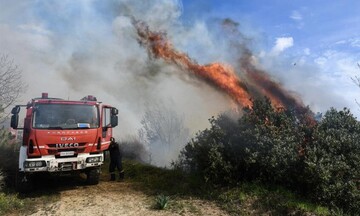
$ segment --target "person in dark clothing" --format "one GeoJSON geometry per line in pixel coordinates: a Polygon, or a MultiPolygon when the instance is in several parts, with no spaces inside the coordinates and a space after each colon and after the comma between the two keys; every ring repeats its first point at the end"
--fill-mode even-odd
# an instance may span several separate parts
{"type": "Polygon", "coordinates": [[[119,145],[116,141],[115,143],[115,139],[112,137],[110,140],[111,142],[109,146],[110,158],[109,173],[110,171],[110,179],[111,181],[115,181],[115,169],[116,167],[119,173],[119,180],[123,180],[124,178],[124,171],[122,165],[122,155],[120,150],[119,145]]]}

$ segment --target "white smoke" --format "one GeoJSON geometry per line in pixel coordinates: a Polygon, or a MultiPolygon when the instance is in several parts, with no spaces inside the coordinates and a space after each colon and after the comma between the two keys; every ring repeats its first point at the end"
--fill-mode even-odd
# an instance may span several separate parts
{"type": "MultiPolygon", "coordinates": [[[[136,32],[132,24],[132,19],[146,21],[150,28],[159,31],[168,32],[172,40],[181,44],[183,39],[201,41],[203,37],[200,31],[206,31],[205,25],[200,22],[195,26],[184,28],[179,21],[182,10],[181,2],[174,0],[160,0],[155,2],[123,0],[115,1],[84,1],[57,1],[51,3],[47,1],[24,2],[20,1],[2,1],[8,8],[1,7],[0,16],[0,51],[9,54],[21,68],[23,72],[24,80],[29,84],[28,91],[22,97],[19,103],[26,103],[30,98],[37,97],[43,92],[48,92],[50,97],[60,97],[68,99],[79,99],[86,95],[94,95],[103,102],[116,106],[119,110],[119,125],[115,132],[115,137],[124,137],[137,132],[146,109],[146,105],[158,100],[171,101],[175,112],[184,114],[184,123],[193,133],[207,126],[209,117],[227,109],[230,103],[228,98],[217,92],[212,88],[189,77],[177,68],[166,64],[161,60],[150,59],[146,49],[138,44],[136,32]],[[13,13],[6,13],[9,9],[13,13]]],[[[210,37],[206,43],[211,44],[210,37]]]]}
{"type": "MultiPolygon", "coordinates": [[[[116,0],[110,1],[94,0],[32,1],[10,0],[0,0],[0,52],[10,55],[23,71],[24,80],[29,84],[28,90],[18,103],[25,103],[31,98],[39,96],[43,92],[48,92],[50,97],[59,97],[73,99],[79,99],[86,95],[95,95],[98,99],[119,109],[119,124],[114,136],[123,137],[137,132],[146,109],[146,105],[158,100],[171,101],[175,113],[184,113],[184,124],[193,133],[208,126],[208,118],[228,109],[231,105],[229,99],[208,85],[189,77],[177,67],[166,64],[164,61],[150,58],[145,48],[139,45],[136,32],[132,24],[132,19],[144,21],[148,24],[151,30],[166,32],[176,48],[188,54],[202,64],[219,61],[231,64],[238,59],[230,44],[224,39],[223,34],[215,25],[209,23],[218,22],[201,15],[191,23],[183,24],[182,19],[183,8],[180,0],[162,0],[152,1],[116,0]]],[[[306,79],[297,70],[292,74],[281,74],[281,76],[292,77],[299,83],[306,79]]],[[[271,57],[276,63],[270,63],[263,59],[264,67],[282,69],[282,63],[278,63],[271,57]]],[[[279,44],[277,51],[282,51],[292,45],[292,40],[287,39],[285,45],[279,44]]],[[[298,85],[294,90],[302,90],[317,89],[298,85]]],[[[317,98],[308,97],[307,103],[317,103],[317,98]]],[[[304,98],[313,93],[304,91],[304,98]]],[[[288,81],[293,84],[290,78],[284,79],[280,81],[288,81]]],[[[196,10],[192,17],[199,16],[196,10]]]]}

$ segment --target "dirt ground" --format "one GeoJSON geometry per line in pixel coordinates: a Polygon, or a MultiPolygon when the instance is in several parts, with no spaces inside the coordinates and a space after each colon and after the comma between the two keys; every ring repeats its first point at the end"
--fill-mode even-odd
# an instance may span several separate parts
{"type": "MultiPolygon", "coordinates": [[[[163,215],[228,215],[214,204],[208,201],[189,198],[187,199],[182,198],[170,197],[169,206],[166,210],[158,210],[154,208],[155,202],[155,197],[147,195],[133,187],[132,183],[126,181],[122,182],[112,182],[103,180],[97,185],[92,186],[80,185],[73,185],[57,188],[57,197],[54,201],[40,202],[30,214],[31,216],[50,215],[57,215],[61,216],[80,215],[94,216],[107,215],[144,215],[148,216],[163,215]]],[[[36,197],[33,199],[41,199],[36,197]]],[[[23,215],[30,215],[28,213],[23,215]]]]}

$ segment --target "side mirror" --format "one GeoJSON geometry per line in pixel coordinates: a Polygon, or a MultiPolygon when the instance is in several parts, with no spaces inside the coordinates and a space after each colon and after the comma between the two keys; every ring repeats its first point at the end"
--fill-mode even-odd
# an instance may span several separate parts
{"type": "Polygon", "coordinates": [[[18,106],[13,107],[11,111],[11,114],[18,114],[20,111],[20,106],[16,105],[18,106]]]}
{"type": "Polygon", "coordinates": [[[111,114],[114,115],[118,115],[118,109],[114,108],[111,108],[111,114]]]}
{"type": "Polygon", "coordinates": [[[111,127],[116,127],[118,124],[118,116],[114,115],[112,115],[111,118],[111,127]]]}
{"type": "Polygon", "coordinates": [[[11,117],[11,126],[13,129],[17,129],[18,128],[18,124],[19,116],[18,114],[13,114],[11,117]]]}

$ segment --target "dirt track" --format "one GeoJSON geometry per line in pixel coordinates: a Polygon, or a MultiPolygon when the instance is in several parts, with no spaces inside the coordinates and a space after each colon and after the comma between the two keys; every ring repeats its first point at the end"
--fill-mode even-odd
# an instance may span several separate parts
{"type": "Polygon", "coordinates": [[[131,183],[127,182],[119,182],[101,181],[98,185],[92,186],[78,185],[66,186],[56,189],[59,197],[56,201],[43,203],[39,204],[36,208],[30,215],[34,216],[43,215],[58,215],[62,216],[77,215],[97,215],[144,215],[148,216],[157,215],[225,215],[227,214],[220,209],[215,204],[208,201],[189,199],[171,198],[168,210],[158,210],[154,209],[155,198],[135,189],[131,183]]]}

